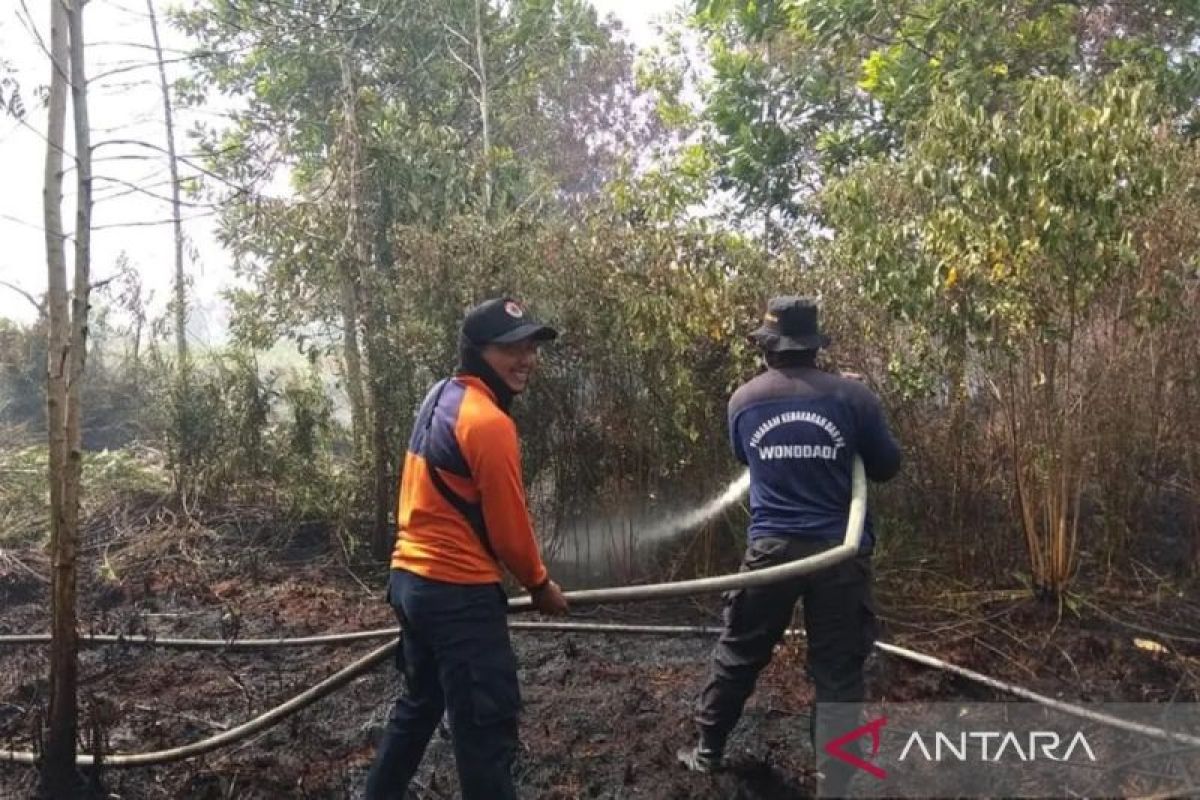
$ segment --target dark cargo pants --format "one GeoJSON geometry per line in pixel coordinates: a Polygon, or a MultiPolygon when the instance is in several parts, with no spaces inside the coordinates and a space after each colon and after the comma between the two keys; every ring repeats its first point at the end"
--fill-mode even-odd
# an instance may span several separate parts
{"type": "MultiPolygon", "coordinates": [[[[819,703],[860,703],[864,697],[864,663],[873,646],[876,628],[871,591],[870,552],[862,554],[807,576],[765,586],[730,592],[725,595],[724,630],[712,655],[708,682],[699,696],[696,718],[704,746],[711,751],[723,752],[727,738],[737,722],[763,668],[769,663],[773,650],[787,628],[797,601],[802,600],[808,655],[808,673],[814,684],[816,704],[810,727],[818,768],[825,776],[826,792],[844,784],[853,768],[827,757],[816,741],[817,725],[824,731],[852,730],[857,724],[852,711],[843,706],[832,712],[847,718],[818,720],[819,703]]],[[[741,571],[762,569],[814,555],[838,543],[794,537],[758,537],[749,543],[741,571]]]]}
{"type": "Polygon", "coordinates": [[[367,781],[367,800],[402,800],[444,711],[448,712],[459,782],[464,800],[509,800],[516,797],[512,773],[518,746],[518,714],[520,703],[516,661],[508,635],[505,597],[498,584],[462,585],[433,581],[402,570],[392,570],[388,596],[402,627],[402,666],[406,686],[391,713],[367,781]]]}

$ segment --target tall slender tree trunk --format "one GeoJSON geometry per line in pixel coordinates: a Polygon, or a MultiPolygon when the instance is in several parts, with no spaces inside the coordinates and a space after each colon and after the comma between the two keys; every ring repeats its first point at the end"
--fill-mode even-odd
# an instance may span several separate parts
{"type": "Polygon", "coordinates": [[[66,411],[68,374],[70,369],[68,296],[66,280],[66,260],[62,213],[63,154],[69,62],[68,17],[64,2],[51,0],[51,23],[49,44],[52,66],[48,98],[47,147],[44,172],[44,226],[47,255],[47,301],[49,325],[47,369],[47,410],[49,481],[51,512],[51,555],[53,567],[49,731],[42,771],[43,785],[51,797],[68,797],[74,786],[75,768],[76,707],[75,702],[76,668],[72,626],[61,627],[66,620],[60,615],[60,587],[65,585],[61,557],[66,525],[63,494],[67,447],[66,411]]]}
{"type": "Polygon", "coordinates": [[[53,573],[51,606],[52,626],[49,731],[42,777],[44,788],[53,799],[74,797],[77,777],[75,768],[77,717],[76,559],[82,451],[81,410],[81,381],[85,365],[90,284],[89,280],[92,191],[91,150],[84,51],[83,0],[72,0],[69,5],[52,1],[51,41],[52,77],[49,100],[48,149],[46,164],[45,208],[50,326],[47,402],[50,456],[51,538],[53,573]],[[74,122],[77,186],[77,209],[75,239],[74,290],[68,307],[64,237],[61,214],[65,104],[68,64],[74,122]]]}
{"type": "Polygon", "coordinates": [[[55,628],[63,632],[66,656],[71,665],[71,701],[74,706],[77,663],[76,602],[76,565],[82,459],[82,381],[86,363],[90,297],[90,255],[93,180],[83,18],[85,0],[72,0],[69,13],[72,110],[75,137],[77,186],[74,267],[74,287],[71,306],[70,347],[71,362],[67,391],[66,439],[67,455],[63,494],[66,525],[60,544],[63,576],[55,592],[58,597],[55,628]]]}
{"type": "Polygon", "coordinates": [[[153,0],[146,0],[161,88],[168,158],[171,182],[172,216],[174,239],[174,301],[173,306],[175,329],[177,368],[184,372],[187,359],[186,320],[186,292],[180,196],[181,192],[176,151],[172,104],[153,0]]]}
{"type": "MultiPolygon", "coordinates": [[[[363,448],[370,447],[371,481],[373,500],[372,532],[370,538],[372,552],[378,557],[386,557],[390,549],[392,536],[388,521],[391,493],[386,427],[381,416],[386,404],[384,379],[386,354],[382,339],[384,328],[382,305],[374,296],[374,292],[367,290],[367,298],[357,294],[356,313],[361,323],[366,360],[366,376],[363,380],[361,366],[357,367],[360,376],[358,388],[363,409],[363,448]]],[[[348,257],[343,259],[354,278],[353,286],[359,290],[371,280],[372,248],[363,200],[366,195],[366,160],[363,153],[357,98],[358,82],[352,56],[354,43],[352,39],[341,59],[342,87],[345,103],[342,137],[348,213],[346,235],[348,257]]],[[[366,464],[365,456],[360,463],[366,464]]]]}
{"type": "Polygon", "coordinates": [[[475,0],[474,8],[477,69],[480,86],[479,103],[481,121],[484,176],[484,216],[490,218],[492,212],[493,194],[493,177],[491,161],[492,149],[490,122],[490,102],[483,9],[486,0],[475,0]]]}
{"type": "MultiPolygon", "coordinates": [[[[391,317],[378,292],[373,292],[373,299],[368,308],[369,329],[371,333],[367,350],[373,420],[375,503],[373,550],[378,557],[386,558],[390,554],[394,541],[394,528],[389,522],[394,506],[397,462],[394,451],[394,437],[387,421],[399,418],[396,399],[389,391],[389,385],[385,378],[389,364],[395,370],[395,353],[388,350],[384,332],[391,330],[391,317]]],[[[389,227],[393,211],[387,190],[379,186],[375,213],[372,280],[379,286],[394,286],[393,263],[394,254],[389,234],[389,227]]]]}
{"type": "Polygon", "coordinates": [[[374,500],[371,543],[372,553],[379,558],[386,558],[392,549],[393,531],[388,523],[392,494],[392,480],[389,467],[387,427],[384,423],[383,411],[387,406],[384,363],[387,357],[385,346],[381,340],[380,311],[378,303],[371,303],[372,308],[367,313],[367,351],[370,399],[372,410],[372,477],[374,500]]]}
{"type": "MultiPolygon", "coordinates": [[[[183,250],[184,245],[181,214],[180,187],[172,107],[156,14],[153,0],[146,1],[159,77],[162,99],[169,172],[171,180],[172,215],[174,241],[174,272],[172,309],[174,321],[176,360],[173,393],[173,406],[176,412],[176,434],[182,442],[188,435],[184,432],[188,427],[184,420],[190,417],[189,402],[190,382],[186,328],[187,317],[186,284],[183,250]]],[[[175,485],[182,498],[187,488],[191,472],[190,458],[180,458],[175,467],[175,485]]],[[[185,447],[186,453],[191,447],[185,447]]]]}
{"type": "Polygon", "coordinates": [[[379,303],[362,297],[363,282],[369,278],[371,249],[363,208],[365,166],[358,117],[358,84],[353,56],[355,41],[352,37],[340,59],[344,105],[342,139],[343,162],[347,208],[346,237],[341,260],[343,267],[343,317],[353,314],[355,327],[347,326],[345,345],[347,352],[347,378],[357,396],[351,395],[352,415],[355,403],[359,408],[359,420],[355,434],[358,463],[365,467],[370,453],[373,514],[370,547],[376,557],[386,557],[391,538],[387,529],[387,499],[390,495],[387,482],[385,428],[380,418],[383,359],[378,340],[381,333],[376,316],[379,303]],[[367,361],[367,374],[365,381],[361,364],[357,328],[361,321],[367,361]]]}
{"type": "Polygon", "coordinates": [[[370,421],[364,390],[361,349],[358,336],[361,310],[360,287],[366,257],[363,250],[368,246],[359,231],[361,195],[359,191],[360,145],[357,124],[357,88],[351,54],[354,45],[352,39],[340,58],[343,99],[343,124],[341,142],[347,199],[347,222],[345,236],[339,257],[340,307],[343,324],[343,345],[347,390],[350,405],[356,458],[359,464],[365,463],[370,421]]]}

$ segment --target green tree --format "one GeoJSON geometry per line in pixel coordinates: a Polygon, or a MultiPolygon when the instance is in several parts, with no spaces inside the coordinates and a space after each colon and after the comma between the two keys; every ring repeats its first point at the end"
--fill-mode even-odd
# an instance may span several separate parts
{"type": "Polygon", "coordinates": [[[837,262],[862,265],[861,285],[871,298],[886,304],[896,319],[914,320],[957,355],[954,391],[965,392],[967,363],[979,358],[987,368],[987,389],[1000,401],[1007,427],[1015,493],[1036,588],[1049,597],[1061,597],[1076,566],[1079,500],[1088,469],[1088,399],[1098,388],[1096,375],[1081,371],[1080,353],[1099,299],[1127,277],[1138,263],[1131,225],[1165,192],[1167,156],[1175,146],[1154,125],[1160,117],[1152,87],[1114,76],[1091,90],[1065,79],[1045,78],[1024,82],[1011,108],[990,113],[959,93],[934,96],[925,120],[911,131],[906,156],[867,162],[829,185],[826,196],[828,220],[840,232],[833,245],[837,262]]]}
{"type": "MultiPolygon", "coordinates": [[[[417,232],[439,228],[463,214],[479,214],[486,225],[518,212],[569,210],[572,200],[616,166],[617,146],[598,134],[611,123],[623,130],[642,131],[628,105],[633,76],[630,55],[586,3],[567,0],[496,5],[472,0],[443,4],[390,0],[374,7],[314,0],[263,17],[244,7],[214,2],[177,18],[203,47],[196,78],[186,91],[196,99],[215,89],[244,102],[229,128],[201,132],[215,173],[234,189],[222,218],[222,237],[257,290],[235,299],[235,327],[244,341],[261,345],[287,335],[308,346],[338,345],[361,463],[371,462],[376,548],[382,553],[391,537],[386,522],[405,414],[395,404],[405,391],[388,377],[404,370],[389,347],[411,304],[401,290],[405,262],[417,232]],[[264,200],[261,189],[271,174],[289,173],[297,198],[264,200]]],[[[471,293],[461,293],[451,314],[456,317],[471,293]]]]}
{"type": "Polygon", "coordinates": [[[1195,45],[1200,26],[1200,5],[1191,0],[1130,4],[1022,1],[998,4],[967,0],[925,0],[899,5],[878,0],[819,0],[815,2],[698,0],[693,24],[703,33],[714,69],[705,99],[705,115],[714,132],[709,144],[718,165],[718,186],[736,193],[745,213],[766,219],[765,236],[771,237],[772,219],[785,235],[792,226],[812,221],[815,193],[827,180],[862,158],[903,151],[910,138],[910,126],[926,117],[935,98],[946,93],[962,95],[967,103],[995,113],[1021,101],[1026,80],[1055,76],[1095,85],[1119,68],[1153,84],[1180,124],[1193,129],[1199,119],[1195,101],[1200,95],[1200,53],[1195,45]]]}

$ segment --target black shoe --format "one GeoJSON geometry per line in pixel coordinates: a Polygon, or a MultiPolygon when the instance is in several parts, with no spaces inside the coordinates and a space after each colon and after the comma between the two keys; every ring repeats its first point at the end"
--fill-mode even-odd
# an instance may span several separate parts
{"type": "Polygon", "coordinates": [[[690,771],[707,774],[721,770],[723,766],[723,759],[721,753],[705,749],[698,745],[688,748],[682,749],[677,752],[677,760],[690,771]]]}

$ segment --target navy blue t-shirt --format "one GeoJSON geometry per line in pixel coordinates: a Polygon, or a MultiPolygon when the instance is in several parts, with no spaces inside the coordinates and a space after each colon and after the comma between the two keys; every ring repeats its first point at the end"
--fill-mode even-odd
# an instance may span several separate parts
{"type": "MultiPolygon", "coordinates": [[[[878,398],[862,383],[801,365],[770,369],[740,387],[730,399],[728,413],[730,434],[735,457],[749,467],[751,519],[748,537],[793,535],[840,541],[844,538],[852,489],[852,467],[854,454],[861,456],[868,479],[885,482],[897,473],[901,459],[900,449],[888,427],[878,398]]],[[[874,545],[873,524],[868,514],[861,545],[867,550],[874,545]]]]}

